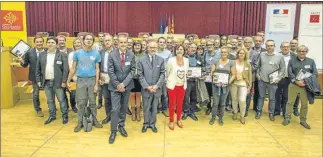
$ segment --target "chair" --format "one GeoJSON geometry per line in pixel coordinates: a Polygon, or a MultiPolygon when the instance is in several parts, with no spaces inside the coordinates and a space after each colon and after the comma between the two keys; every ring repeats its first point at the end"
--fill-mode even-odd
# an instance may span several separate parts
{"type": "Polygon", "coordinates": [[[49,36],[49,33],[47,32],[38,32],[37,31],[36,36],[47,37],[49,36]]]}
{"type": "Polygon", "coordinates": [[[196,34],[188,34],[187,37],[192,36],[195,38],[193,39],[198,39],[198,35],[196,34]]]}
{"type": "Polygon", "coordinates": [[[77,35],[77,37],[84,36],[89,33],[87,32],[79,32],[77,35]]]}
{"type": "Polygon", "coordinates": [[[69,33],[67,32],[60,32],[56,35],[59,36],[61,36],[62,35],[66,37],[69,37],[69,33]]]}
{"type": "Polygon", "coordinates": [[[143,35],[147,35],[150,36],[149,33],[150,32],[140,32],[139,34],[138,32],[138,37],[141,38],[142,38],[143,35]]]}
{"type": "Polygon", "coordinates": [[[220,39],[220,36],[218,35],[209,35],[209,39],[220,39]]]}
{"type": "Polygon", "coordinates": [[[120,36],[124,36],[129,37],[129,33],[125,32],[120,32],[116,35],[120,36]]]}
{"type": "Polygon", "coordinates": [[[228,38],[229,40],[234,39],[235,39],[239,36],[237,35],[229,35],[228,38]]]}

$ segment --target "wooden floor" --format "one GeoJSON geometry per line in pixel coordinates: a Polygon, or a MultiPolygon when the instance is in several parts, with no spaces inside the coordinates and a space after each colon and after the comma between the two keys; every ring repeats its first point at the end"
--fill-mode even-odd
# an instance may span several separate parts
{"type": "MultiPolygon", "coordinates": [[[[1,157],[113,157],[194,157],[198,156],[205,157],[247,157],[251,156],[264,157],[283,157],[287,156],[300,157],[322,157],[322,99],[317,99],[315,105],[309,106],[308,121],[312,128],[311,130],[307,130],[300,125],[298,118],[293,117],[291,124],[285,127],[281,125],[282,117],[278,115],[275,122],[269,121],[268,114],[264,113],[260,120],[254,120],[254,114],[251,110],[246,125],[242,125],[237,121],[232,121],[230,112],[225,114],[224,122],[224,126],[220,126],[216,122],[212,127],[208,123],[210,116],[205,116],[203,111],[198,113],[199,122],[195,122],[189,118],[185,121],[183,129],[176,127],[174,131],[169,130],[167,126],[168,120],[162,114],[158,114],[158,133],[154,133],[149,129],[145,134],[141,133],[142,122],[133,122],[129,116],[127,117],[126,128],[130,137],[125,138],[118,134],[115,144],[111,145],[108,143],[110,123],[101,129],[94,128],[91,132],[87,133],[82,131],[78,133],[72,132],[78,119],[72,111],[69,113],[70,121],[67,125],[62,125],[60,111],[57,112],[58,119],[51,124],[45,126],[44,122],[48,117],[48,113],[43,92],[41,96],[42,107],[46,116],[42,118],[37,117],[33,109],[31,101],[21,102],[13,108],[1,110],[1,157]]],[[[98,118],[101,120],[105,118],[104,107],[98,111],[98,118]]],[[[267,104],[264,109],[267,113],[267,104]]]]}

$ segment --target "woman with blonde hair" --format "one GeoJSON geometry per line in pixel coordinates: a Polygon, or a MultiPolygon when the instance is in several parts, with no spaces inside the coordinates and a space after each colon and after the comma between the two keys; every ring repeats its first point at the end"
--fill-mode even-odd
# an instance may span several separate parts
{"type": "Polygon", "coordinates": [[[237,120],[238,105],[239,103],[240,113],[240,122],[245,125],[245,117],[244,117],[246,109],[246,98],[252,86],[252,68],[249,62],[248,55],[249,57],[249,51],[246,49],[239,49],[236,54],[237,58],[234,62],[232,67],[231,70],[232,75],[230,80],[231,88],[232,103],[233,111],[233,120],[237,120]]]}

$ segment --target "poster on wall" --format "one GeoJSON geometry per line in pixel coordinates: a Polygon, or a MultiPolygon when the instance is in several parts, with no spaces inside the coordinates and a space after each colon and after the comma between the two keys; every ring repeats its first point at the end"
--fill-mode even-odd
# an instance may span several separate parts
{"type": "Polygon", "coordinates": [[[22,31],[24,30],[23,25],[23,11],[7,10],[1,10],[0,14],[1,16],[1,31],[22,31]]]}
{"type": "Polygon", "coordinates": [[[290,8],[272,8],[272,10],[270,16],[270,27],[269,31],[272,32],[287,32],[291,30],[291,26],[290,28],[291,22],[290,23],[291,17],[291,15],[290,8]]]}
{"type": "Polygon", "coordinates": [[[305,10],[305,11],[302,18],[303,18],[303,23],[300,23],[300,29],[301,29],[300,33],[301,33],[300,35],[320,36],[322,36],[322,11],[316,10],[305,10]]]}

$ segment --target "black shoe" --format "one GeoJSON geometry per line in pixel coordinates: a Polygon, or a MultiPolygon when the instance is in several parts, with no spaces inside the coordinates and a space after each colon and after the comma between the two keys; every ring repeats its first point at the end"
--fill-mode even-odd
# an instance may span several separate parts
{"type": "Polygon", "coordinates": [[[184,112],[182,116],[182,120],[186,120],[188,116],[188,113],[186,112],[184,112]]]}
{"type": "Polygon", "coordinates": [[[124,137],[128,137],[128,135],[125,129],[123,128],[125,127],[119,127],[119,131],[122,136],[124,137]]]}
{"type": "Polygon", "coordinates": [[[271,121],[275,121],[275,119],[274,114],[269,114],[269,118],[271,121]]]}
{"type": "Polygon", "coordinates": [[[213,125],[216,119],[215,117],[212,117],[210,121],[209,122],[210,125],[213,125]]]}
{"type": "Polygon", "coordinates": [[[63,117],[62,122],[64,124],[68,123],[68,117],[63,117]]]}
{"type": "Polygon", "coordinates": [[[300,114],[298,110],[299,109],[294,109],[294,113],[293,111],[294,116],[299,116],[300,114]]]}
{"type": "Polygon", "coordinates": [[[132,115],[132,114],[129,108],[128,107],[127,112],[128,115],[132,115]]]}
{"type": "Polygon", "coordinates": [[[75,134],[76,133],[80,131],[83,127],[83,125],[82,124],[78,124],[74,129],[75,134]]]}
{"type": "Polygon", "coordinates": [[[198,121],[198,119],[194,113],[195,112],[191,112],[189,115],[189,117],[191,117],[194,121],[198,121]]]}
{"type": "Polygon", "coordinates": [[[260,112],[256,112],[255,120],[256,119],[260,119],[261,115],[261,113],[260,112]]]}
{"type": "Polygon", "coordinates": [[[222,126],[223,126],[223,120],[224,119],[220,118],[218,120],[219,125],[222,126]]]}
{"type": "Polygon", "coordinates": [[[244,117],[248,117],[248,111],[246,111],[244,117]]]}
{"type": "Polygon", "coordinates": [[[199,112],[201,109],[197,107],[195,108],[193,108],[192,111],[195,112],[199,112]]]}
{"type": "Polygon", "coordinates": [[[45,122],[44,124],[48,124],[57,119],[55,118],[57,117],[49,117],[45,122]]]}
{"type": "Polygon", "coordinates": [[[274,116],[279,116],[281,114],[278,112],[274,112],[274,116]]]}
{"type": "Polygon", "coordinates": [[[284,117],[284,122],[283,120],[282,125],[286,126],[287,125],[290,123],[290,115],[288,115],[284,117]]]}
{"type": "Polygon", "coordinates": [[[142,133],[145,133],[147,131],[148,127],[147,126],[143,126],[142,131],[142,133]]]}
{"type": "Polygon", "coordinates": [[[300,122],[301,125],[307,129],[311,129],[310,125],[305,122],[300,122]]]}
{"type": "Polygon", "coordinates": [[[72,109],[74,113],[77,113],[78,111],[78,109],[74,106],[73,105],[72,109]]]}
{"type": "Polygon", "coordinates": [[[210,115],[212,108],[207,108],[206,113],[205,111],[205,115],[210,115]]]}
{"type": "Polygon", "coordinates": [[[116,132],[111,132],[109,139],[109,143],[112,144],[114,143],[116,136],[117,135],[116,132]]]}
{"type": "Polygon", "coordinates": [[[99,103],[97,107],[97,109],[103,108],[102,107],[102,103],[99,103]]]}
{"type": "Polygon", "coordinates": [[[151,127],[151,128],[154,133],[157,133],[158,131],[156,127],[154,126],[151,127]]]}
{"type": "Polygon", "coordinates": [[[102,124],[106,124],[110,122],[111,121],[111,117],[109,116],[105,118],[102,122],[102,124]]]}
{"type": "Polygon", "coordinates": [[[92,124],[94,124],[94,127],[99,128],[103,128],[102,124],[101,124],[97,121],[96,121],[92,124]]]}

